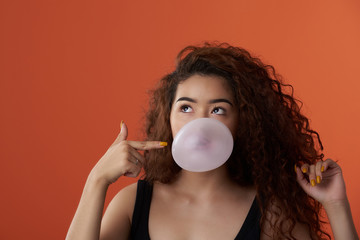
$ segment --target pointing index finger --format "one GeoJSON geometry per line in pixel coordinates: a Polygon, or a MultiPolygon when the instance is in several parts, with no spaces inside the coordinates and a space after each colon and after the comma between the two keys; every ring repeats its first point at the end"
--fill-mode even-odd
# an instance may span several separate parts
{"type": "Polygon", "coordinates": [[[155,141],[127,141],[130,146],[138,150],[143,150],[158,149],[162,148],[166,146],[167,146],[167,142],[155,141]]]}

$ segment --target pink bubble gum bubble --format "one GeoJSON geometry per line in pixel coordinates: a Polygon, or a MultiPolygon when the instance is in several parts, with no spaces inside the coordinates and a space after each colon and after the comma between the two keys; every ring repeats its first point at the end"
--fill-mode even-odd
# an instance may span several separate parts
{"type": "Polygon", "coordinates": [[[231,132],[224,124],[217,120],[210,118],[199,118],[188,123],[182,127],[173,140],[172,149],[172,154],[175,161],[183,169],[194,172],[206,172],[217,168],[223,165],[227,161],[231,154],[233,149],[233,140],[231,132]]]}

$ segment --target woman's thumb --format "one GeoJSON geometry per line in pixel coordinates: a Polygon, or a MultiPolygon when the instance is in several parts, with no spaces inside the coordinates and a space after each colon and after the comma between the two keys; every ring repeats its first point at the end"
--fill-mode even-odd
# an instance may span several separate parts
{"type": "Polygon", "coordinates": [[[123,120],[122,122],[121,120],[120,127],[120,132],[117,137],[113,144],[114,145],[120,143],[122,141],[127,139],[128,134],[128,130],[126,125],[123,120]]]}

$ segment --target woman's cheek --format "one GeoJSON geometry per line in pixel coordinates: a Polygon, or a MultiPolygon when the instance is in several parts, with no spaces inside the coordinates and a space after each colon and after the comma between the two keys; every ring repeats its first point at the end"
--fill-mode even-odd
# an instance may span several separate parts
{"type": "Polygon", "coordinates": [[[177,118],[175,117],[171,123],[171,125],[173,137],[177,136],[176,135],[186,123],[190,122],[192,120],[185,118],[185,119],[180,116],[177,118]]]}

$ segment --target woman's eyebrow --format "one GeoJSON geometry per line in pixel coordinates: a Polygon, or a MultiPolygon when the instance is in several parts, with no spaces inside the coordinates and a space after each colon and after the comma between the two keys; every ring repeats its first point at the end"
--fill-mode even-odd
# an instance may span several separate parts
{"type": "MultiPolygon", "coordinates": [[[[208,101],[208,103],[212,104],[217,103],[223,102],[227,103],[232,106],[233,106],[232,102],[230,100],[222,98],[218,98],[220,99],[213,99],[208,101]]],[[[187,97],[181,97],[175,102],[183,101],[187,101],[195,103],[196,103],[198,102],[194,99],[187,97]]]]}
{"type": "Polygon", "coordinates": [[[175,102],[183,101],[187,101],[191,102],[196,103],[196,100],[193,99],[188,97],[181,97],[175,102]]]}
{"type": "Polygon", "coordinates": [[[215,103],[224,102],[229,104],[229,105],[233,106],[232,102],[227,99],[221,99],[223,98],[219,99],[213,99],[208,102],[212,104],[215,103]]]}

